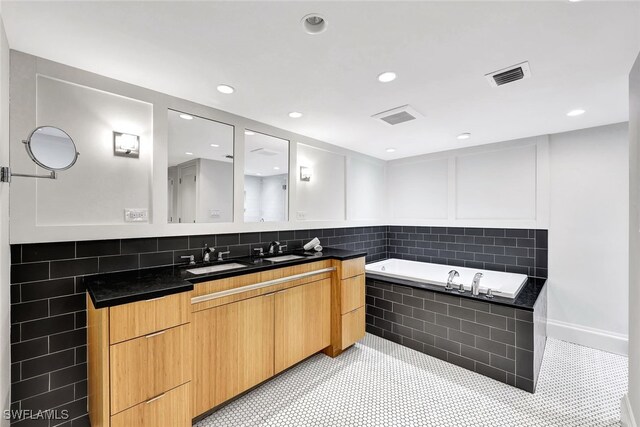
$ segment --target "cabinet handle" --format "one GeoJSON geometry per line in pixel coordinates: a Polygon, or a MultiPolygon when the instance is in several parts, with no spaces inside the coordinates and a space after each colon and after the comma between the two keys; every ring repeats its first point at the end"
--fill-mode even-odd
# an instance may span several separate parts
{"type": "Polygon", "coordinates": [[[158,332],[146,335],[145,334],[145,338],[151,338],[165,333],[167,331],[165,330],[158,332]]]}
{"type": "Polygon", "coordinates": [[[324,273],[332,272],[336,270],[335,266],[327,268],[280,278],[254,284],[212,293],[191,298],[191,304],[195,304],[227,296],[267,287],[300,279],[324,273]]]}
{"type": "Polygon", "coordinates": [[[160,399],[166,395],[166,393],[164,393],[160,395],[150,399],[145,402],[147,404],[149,404],[155,401],[160,399]]]}

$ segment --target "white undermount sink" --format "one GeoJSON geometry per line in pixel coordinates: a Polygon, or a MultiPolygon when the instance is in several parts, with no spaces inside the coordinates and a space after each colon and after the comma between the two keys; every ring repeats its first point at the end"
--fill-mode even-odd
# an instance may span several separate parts
{"type": "Polygon", "coordinates": [[[231,263],[227,264],[217,265],[197,268],[192,269],[188,269],[187,272],[197,275],[213,273],[218,272],[246,267],[247,266],[239,263],[231,263]]]}
{"type": "Polygon", "coordinates": [[[284,255],[280,256],[268,258],[265,258],[265,261],[274,262],[274,263],[288,261],[299,259],[306,258],[306,257],[298,255],[284,255]]]}

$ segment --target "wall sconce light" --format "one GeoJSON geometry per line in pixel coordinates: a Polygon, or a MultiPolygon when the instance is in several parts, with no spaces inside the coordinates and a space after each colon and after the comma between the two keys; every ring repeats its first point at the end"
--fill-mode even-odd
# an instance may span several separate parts
{"type": "Polygon", "coordinates": [[[119,156],[133,158],[138,158],[140,146],[139,141],[139,136],[135,135],[117,132],[113,131],[114,155],[119,156]]]}
{"type": "Polygon", "coordinates": [[[300,180],[303,181],[310,182],[313,171],[310,167],[302,166],[300,168],[300,180]]]}

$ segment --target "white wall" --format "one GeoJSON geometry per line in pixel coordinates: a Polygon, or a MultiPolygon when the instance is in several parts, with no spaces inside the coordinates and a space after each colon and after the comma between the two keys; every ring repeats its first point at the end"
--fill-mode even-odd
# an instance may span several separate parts
{"type": "Polygon", "coordinates": [[[331,220],[336,221],[345,220],[345,194],[346,190],[345,183],[345,156],[301,144],[298,148],[297,157],[299,167],[295,172],[297,183],[296,197],[297,201],[296,218],[300,220],[331,220]],[[312,169],[312,176],[310,181],[300,181],[300,169],[301,165],[312,169]]]}
{"type": "Polygon", "coordinates": [[[622,399],[621,415],[624,427],[635,427],[640,419],[640,309],[640,265],[638,261],[640,257],[640,142],[640,55],[639,55],[630,73],[630,99],[629,142],[629,191],[628,196],[630,200],[629,211],[629,291],[628,296],[629,318],[629,372],[628,395],[622,399]]]}
{"type": "Polygon", "coordinates": [[[475,219],[536,220],[536,157],[537,145],[526,145],[505,149],[457,156],[455,165],[456,199],[456,219],[475,219]]]}
{"type": "Polygon", "coordinates": [[[347,160],[347,218],[351,220],[386,220],[387,216],[386,189],[386,167],[385,163],[366,158],[350,157],[347,160]]]}
{"type": "MultiPolygon", "coordinates": [[[[10,274],[9,220],[9,185],[5,183],[0,183],[0,401],[2,411],[10,408],[10,296],[9,292],[10,274]]],[[[9,162],[9,50],[0,11],[0,166],[7,166],[9,162]]],[[[9,421],[0,416],[0,426],[9,426],[9,421]]]]}
{"type": "Polygon", "coordinates": [[[408,225],[519,228],[548,228],[548,136],[530,138],[407,158],[388,162],[387,173],[387,199],[389,208],[389,222],[394,225],[408,225]]]}
{"type": "MultiPolygon", "coordinates": [[[[80,145],[78,162],[70,169],[60,173],[57,180],[35,180],[31,182],[17,178],[12,185],[16,191],[26,190],[35,184],[36,221],[38,225],[103,224],[124,223],[124,208],[149,208],[152,152],[152,108],[150,104],[45,77],[39,75],[37,83],[37,116],[39,124],[52,124],[63,129],[80,145]],[[113,153],[113,131],[140,135],[140,158],[115,157],[113,153]]],[[[24,151],[12,153],[12,162],[28,173],[35,172],[36,168],[24,151]]]]}
{"type": "Polygon", "coordinates": [[[627,312],[628,286],[628,193],[628,125],[625,123],[550,135],[550,191],[548,329],[550,336],[622,354],[627,352],[628,317],[627,312]]]}
{"type": "Polygon", "coordinates": [[[197,222],[233,222],[233,163],[211,160],[202,158],[199,159],[198,184],[198,198],[197,203],[198,207],[197,222]],[[212,210],[218,212],[218,216],[214,217],[210,214],[212,210]]]}

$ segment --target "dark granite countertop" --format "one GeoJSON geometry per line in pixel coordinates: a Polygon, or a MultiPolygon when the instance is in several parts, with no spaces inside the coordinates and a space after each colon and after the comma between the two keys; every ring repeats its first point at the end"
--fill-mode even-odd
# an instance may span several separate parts
{"type": "Polygon", "coordinates": [[[289,253],[296,255],[304,255],[305,258],[288,261],[273,263],[267,261],[263,258],[255,258],[247,257],[230,259],[222,262],[214,262],[192,266],[180,265],[156,268],[134,270],[88,276],[84,277],[85,285],[95,307],[102,308],[154,298],[192,290],[197,283],[296,265],[327,259],[347,260],[366,256],[366,251],[353,251],[328,248],[324,248],[322,252],[317,253],[297,251],[289,253]],[[187,272],[188,269],[229,263],[235,262],[245,265],[245,267],[202,275],[194,275],[187,272]]]}
{"type": "Polygon", "coordinates": [[[372,279],[376,281],[402,285],[429,290],[437,293],[450,294],[464,298],[478,300],[507,306],[525,310],[532,311],[539,296],[548,279],[529,277],[515,299],[496,296],[490,299],[486,298],[484,294],[476,296],[472,295],[470,292],[460,293],[456,290],[448,291],[441,286],[419,282],[379,275],[367,271],[366,276],[367,279],[372,279]]]}

